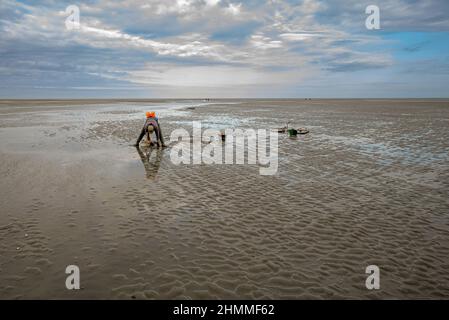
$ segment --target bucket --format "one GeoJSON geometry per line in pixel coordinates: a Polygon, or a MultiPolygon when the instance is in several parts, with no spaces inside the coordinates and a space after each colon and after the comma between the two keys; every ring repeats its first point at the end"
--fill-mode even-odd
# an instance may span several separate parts
{"type": "Polygon", "coordinates": [[[288,135],[291,137],[297,136],[298,132],[296,129],[288,129],[288,135]]]}

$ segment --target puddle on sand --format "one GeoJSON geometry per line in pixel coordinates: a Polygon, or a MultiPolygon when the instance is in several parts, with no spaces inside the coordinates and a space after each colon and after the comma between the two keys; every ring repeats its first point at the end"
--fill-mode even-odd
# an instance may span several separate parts
{"type": "Polygon", "coordinates": [[[343,144],[350,147],[367,156],[379,156],[381,164],[390,164],[395,161],[416,164],[430,164],[434,162],[447,161],[449,160],[449,154],[446,152],[434,152],[426,148],[418,148],[414,149],[406,147],[400,147],[384,143],[374,142],[372,139],[363,137],[353,138],[341,136],[332,136],[324,134],[315,135],[316,138],[328,141],[334,144],[343,144]]]}

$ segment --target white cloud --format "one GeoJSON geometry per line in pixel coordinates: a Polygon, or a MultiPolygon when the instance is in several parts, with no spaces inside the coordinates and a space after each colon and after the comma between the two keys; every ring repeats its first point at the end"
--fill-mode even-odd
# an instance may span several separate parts
{"type": "MultiPolygon", "coordinates": [[[[363,27],[365,15],[363,5],[360,1],[312,0],[293,2],[274,0],[266,2],[245,2],[237,0],[132,0],[117,2],[102,0],[81,5],[81,30],[69,31],[64,28],[65,14],[63,6],[39,5],[27,5],[11,0],[0,1],[0,52],[18,52],[22,57],[7,61],[36,61],[36,56],[30,47],[47,47],[49,61],[59,61],[59,56],[51,56],[56,52],[73,60],[72,67],[80,73],[88,71],[87,75],[112,81],[122,81],[154,87],[208,87],[262,86],[274,83],[288,85],[321,72],[323,78],[332,73],[347,72],[394,66],[394,61],[389,40],[382,38],[385,34],[360,32],[353,28],[358,24],[363,27]],[[78,49],[87,52],[86,56],[76,53],[78,49]],[[103,55],[109,55],[109,62],[104,62],[103,55]],[[107,72],[116,68],[117,72],[107,72]]],[[[443,4],[438,0],[431,0],[419,4],[411,0],[380,1],[383,27],[410,25],[413,17],[417,27],[446,28],[448,19],[435,9],[443,4]]],[[[23,64],[37,75],[58,67],[44,62],[23,64]]],[[[0,68],[6,65],[6,59],[2,55],[3,65],[0,60],[0,68]]]]}
{"type": "Polygon", "coordinates": [[[205,0],[206,5],[211,6],[215,6],[219,3],[220,3],[221,0],[205,0]]]}
{"type": "Polygon", "coordinates": [[[302,41],[307,40],[314,37],[318,37],[320,36],[319,34],[305,33],[283,33],[279,35],[283,40],[288,41],[293,41],[291,42],[298,41],[302,41]]]}
{"type": "Polygon", "coordinates": [[[269,37],[266,37],[262,35],[252,35],[251,37],[251,41],[252,45],[258,48],[263,49],[268,49],[281,48],[282,46],[282,41],[277,40],[273,40],[269,37]]]}
{"type": "Polygon", "coordinates": [[[189,57],[198,56],[221,61],[227,60],[221,55],[222,48],[218,45],[211,45],[205,44],[200,41],[188,41],[185,43],[172,43],[162,42],[131,35],[117,30],[109,30],[81,25],[80,31],[84,34],[93,37],[79,37],[78,40],[94,46],[109,47],[131,47],[141,49],[148,49],[160,55],[168,55],[182,57],[189,57]],[[104,39],[115,40],[115,42],[105,42],[104,39]]]}
{"type": "Polygon", "coordinates": [[[241,9],[242,5],[241,3],[238,4],[230,3],[227,8],[227,10],[230,14],[235,15],[239,15],[241,13],[241,9]]]}
{"type": "Polygon", "coordinates": [[[278,72],[265,70],[262,68],[229,66],[225,65],[182,66],[171,64],[149,64],[142,69],[130,71],[127,77],[129,81],[140,84],[151,85],[174,87],[214,87],[218,88],[223,87],[230,87],[284,84],[296,80],[300,79],[300,75],[294,70],[284,71],[278,72]]]}

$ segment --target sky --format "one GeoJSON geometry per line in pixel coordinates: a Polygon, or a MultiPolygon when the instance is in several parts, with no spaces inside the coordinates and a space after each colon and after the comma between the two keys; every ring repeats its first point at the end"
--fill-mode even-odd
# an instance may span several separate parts
{"type": "Polygon", "coordinates": [[[211,0],[48,1],[26,1],[0,0],[0,98],[284,98],[449,98],[449,0],[305,0],[291,1],[271,0],[267,1],[211,0]],[[369,15],[365,10],[370,4],[379,7],[380,29],[367,29],[365,23],[369,15]],[[74,4],[79,10],[79,26],[66,21],[73,11],[66,8],[74,4]]]}

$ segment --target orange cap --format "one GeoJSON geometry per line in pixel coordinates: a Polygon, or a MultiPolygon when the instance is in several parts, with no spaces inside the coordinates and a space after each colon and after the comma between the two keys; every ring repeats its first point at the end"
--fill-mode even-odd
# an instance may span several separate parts
{"type": "Polygon", "coordinates": [[[155,116],[155,112],[148,112],[150,111],[146,112],[146,118],[154,118],[155,116]]]}

